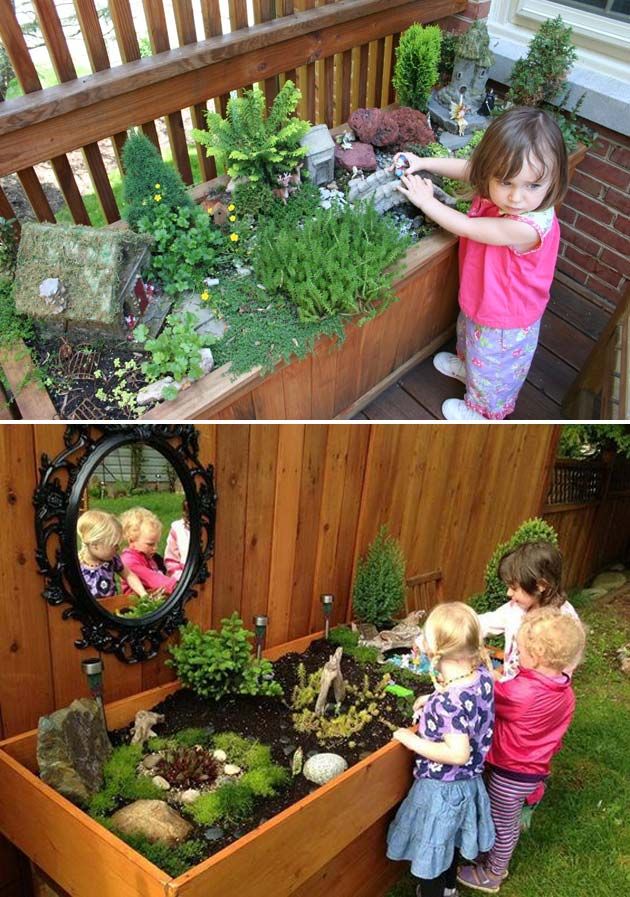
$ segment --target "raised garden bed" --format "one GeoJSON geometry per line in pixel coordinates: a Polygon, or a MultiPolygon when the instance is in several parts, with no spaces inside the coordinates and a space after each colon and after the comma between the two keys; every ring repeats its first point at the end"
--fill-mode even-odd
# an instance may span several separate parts
{"type": "MultiPolygon", "coordinates": [[[[148,895],[197,895],[234,893],[236,885],[239,897],[256,897],[265,894],[317,897],[332,893],[337,897],[378,897],[399,874],[399,867],[387,861],[384,854],[385,832],[393,808],[404,795],[410,782],[411,756],[398,742],[390,742],[362,759],[348,755],[347,759],[358,762],[336,778],[304,796],[304,785],[295,783],[297,801],[177,878],[171,878],[39,779],[36,774],[36,732],[32,731],[0,743],[0,831],[32,860],[60,888],[79,897],[93,893],[95,881],[102,897],[134,897],[148,895]]],[[[167,707],[181,701],[190,706],[176,682],[106,706],[109,729],[128,727],[139,709],[151,709],[165,700],[167,707]]],[[[304,652],[322,633],[318,633],[264,652],[272,661],[293,652],[304,652]]],[[[282,742],[277,737],[273,754],[282,757],[282,742]]]]}
{"type": "MultiPolygon", "coordinates": [[[[171,401],[163,402],[138,418],[145,420],[243,419],[252,420],[351,418],[404,373],[432,354],[450,338],[454,331],[458,310],[457,237],[439,230],[407,250],[401,274],[393,287],[399,300],[368,322],[359,327],[360,315],[346,325],[344,342],[325,336],[319,338],[312,353],[305,358],[280,363],[269,373],[263,375],[260,366],[234,378],[228,362],[195,382],[171,401]]],[[[16,415],[25,419],[56,419],[60,416],[43,386],[31,380],[25,390],[23,385],[32,367],[26,347],[0,353],[5,377],[15,396],[16,415]]],[[[571,175],[586,153],[584,146],[570,155],[569,164],[571,175]]],[[[207,193],[213,182],[194,188],[194,196],[199,199],[207,193]]]]}

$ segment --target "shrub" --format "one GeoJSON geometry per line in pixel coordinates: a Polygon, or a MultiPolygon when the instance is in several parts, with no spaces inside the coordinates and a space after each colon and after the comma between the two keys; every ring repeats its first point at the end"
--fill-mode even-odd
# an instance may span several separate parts
{"type": "Polygon", "coordinates": [[[231,617],[223,619],[220,631],[213,630],[203,631],[198,625],[189,623],[180,629],[180,644],[168,647],[173,659],[165,662],[174,667],[181,682],[200,696],[218,700],[229,693],[273,695],[283,694],[280,685],[274,682],[271,661],[254,659],[250,639],[252,634],[244,629],[242,620],[234,612],[231,617]]]}
{"type": "Polygon", "coordinates": [[[446,84],[450,81],[453,71],[456,47],[458,36],[456,32],[446,31],[442,31],[440,49],[440,56],[438,66],[440,84],[446,84]]]}
{"type": "Polygon", "coordinates": [[[126,141],[123,150],[124,177],[123,182],[123,195],[126,206],[124,213],[126,219],[133,230],[137,230],[139,220],[143,217],[154,218],[159,208],[165,207],[178,208],[183,206],[192,207],[193,203],[179,174],[169,165],[163,161],[157,149],[147,137],[139,132],[133,132],[126,141]],[[154,200],[155,195],[160,197],[159,201],[154,200]]]}
{"type": "Polygon", "coordinates": [[[547,541],[556,546],[558,545],[558,536],[554,528],[541,518],[532,518],[522,523],[508,541],[498,544],[486,567],[484,592],[473,597],[469,603],[477,613],[483,613],[494,610],[506,602],[506,585],[500,578],[498,574],[499,564],[503,555],[513,550],[523,543],[531,541],[547,541]]]}
{"type": "Polygon", "coordinates": [[[438,80],[438,66],[440,58],[440,49],[442,38],[442,32],[438,25],[423,26],[416,23],[402,33],[396,53],[396,58],[393,82],[400,104],[426,112],[431,90],[438,80]]]}
{"type": "Polygon", "coordinates": [[[517,60],[513,67],[510,79],[510,88],[506,99],[518,105],[537,106],[550,101],[557,95],[577,57],[577,52],[572,43],[572,28],[564,22],[559,14],[555,19],[548,19],[543,21],[537,33],[530,42],[527,56],[517,60]]]}
{"type": "Polygon", "coordinates": [[[228,102],[225,120],[218,112],[208,112],[206,116],[208,132],[193,128],[193,138],[206,147],[207,155],[216,156],[225,163],[228,173],[234,178],[245,176],[254,181],[262,181],[271,186],[277,186],[276,175],[293,170],[307,152],[300,144],[300,140],[310,128],[310,124],[293,116],[302,94],[289,79],[276,96],[269,114],[265,116],[265,95],[258,87],[243,92],[242,96],[232,96],[228,102]]]}
{"type": "Polygon", "coordinates": [[[154,242],[151,251],[151,263],[147,275],[160,283],[167,294],[175,296],[185,291],[201,289],[203,281],[226,249],[226,238],[202,207],[185,205],[178,208],[151,201],[156,208],[148,212],[146,206],[136,224],[138,232],[152,235],[154,242]]]}
{"type": "Polygon", "coordinates": [[[395,271],[385,269],[402,256],[411,240],[402,238],[393,222],[377,213],[371,204],[363,204],[357,209],[350,207],[319,212],[315,219],[307,220],[299,230],[279,227],[272,223],[261,227],[253,252],[253,263],[256,279],[268,293],[289,301],[297,308],[300,321],[309,322],[340,314],[368,313],[368,317],[373,317],[377,311],[372,304],[377,300],[383,300],[381,311],[395,299],[392,289],[395,271]]]}
{"type": "Polygon", "coordinates": [[[396,539],[388,535],[387,526],[383,525],[380,529],[375,539],[368,549],[366,556],[359,561],[353,589],[353,610],[357,619],[364,622],[369,622],[382,629],[404,606],[405,588],[405,561],[400,545],[396,539]]]}

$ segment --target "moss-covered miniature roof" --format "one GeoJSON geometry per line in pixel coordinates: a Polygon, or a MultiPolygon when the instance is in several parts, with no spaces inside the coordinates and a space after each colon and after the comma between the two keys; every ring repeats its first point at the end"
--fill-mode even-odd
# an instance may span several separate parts
{"type": "Polygon", "coordinates": [[[476,61],[481,67],[488,68],[494,63],[494,56],[489,48],[489,35],[485,21],[481,20],[477,20],[471,26],[468,31],[464,33],[458,38],[456,46],[455,56],[476,61]]]}
{"type": "Polygon", "coordinates": [[[53,224],[25,223],[22,228],[15,275],[15,299],[17,310],[35,317],[74,322],[92,322],[103,325],[119,323],[122,312],[122,292],[127,285],[128,273],[135,260],[145,253],[153,239],[122,229],[99,229],[90,227],[53,224]],[[63,283],[65,308],[57,314],[48,307],[40,295],[40,284],[48,278],[57,278],[63,283]]]}

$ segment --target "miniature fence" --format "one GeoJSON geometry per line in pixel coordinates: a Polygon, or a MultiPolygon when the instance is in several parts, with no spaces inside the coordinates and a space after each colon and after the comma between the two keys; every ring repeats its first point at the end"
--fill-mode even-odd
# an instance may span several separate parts
{"type": "MultiPolygon", "coordinates": [[[[43,89],[10,0],[0,0],[0,35],[25,95],[0,104],[0,176],[17,173],[37,220],[55,222],[55,216],[34,166],[49,160],[75,223],[90,224],[90,218],[67,153],[81,148],[107,222],[119,220],[120,212],[98,141],[112,141],[119,169],[127,129],[138,125],[160,150],[156,119],[164,117],[172,159],[186,184],[193,184],[187,127],[205,128],[204,114],[209,104],[223,114],[231,91],[261,83],[269,105],[286,78],[296,79],[303,95],[300,117],[333,127],[346,120],[352,107],[385,106],[394,99],[391,83],[392,64],[400,32],[415,22],[431,22],[466,9],[466,0],[337,0],[253,0],[253,22],[248,21],[247,0],[229,0],[230,32],[223,35],[219,0],[200,0],[204,34],[197,33],[192,0],[174,0],[173,5],[179,47],[171,49],[163,0],[143,0],[153,57],[143,59],[129,0],[110,0],[109,8],[122,64],[112,68],[94,0],[73,0],[93,74],[79,79],[53,0],[32,0],[60,85],[43,89]]],[[[202,182],[216,176],[215,164],[197,144],[202,182]]],[[[15,217],[12,205],[0,187],[0,216],[15,217]]]]}

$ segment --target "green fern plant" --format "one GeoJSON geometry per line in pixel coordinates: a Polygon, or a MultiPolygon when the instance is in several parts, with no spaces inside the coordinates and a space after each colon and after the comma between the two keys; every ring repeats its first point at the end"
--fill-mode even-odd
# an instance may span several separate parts
{"type": "Polygon", "coordinates": [[[401,35],[399,45],[396,51],[396,59],[393,82],[400,104],[426,112],[431,90],[438,80],[442,32],[438,25],[422,26],[416,22],[401,35]]]}
{"type": "Polygon", "coordinates": [[[206,147],[207,155],[217,157],[226,167],[228,173],[232,178],[246,177],[250,180],[276,186],[276,179],[279,174],[293,170],[306,153],[306,149],[300,145],[300,141],[310,128],[310,124],[293,116],[302,94],[289,79],[277,95],[269,113],[265,117],[265,95],[258,87],[243,92],[242,96],[232,96],[228,102],[225,119],[217,112],[208,112],[206,118],[208,131],[193,129],[193,138],[206,147]]]}

